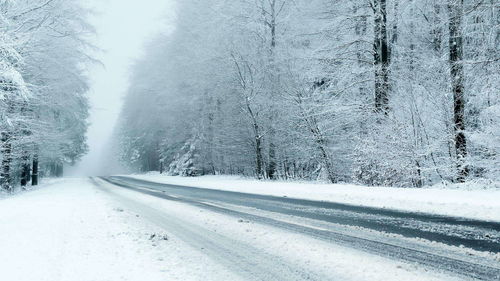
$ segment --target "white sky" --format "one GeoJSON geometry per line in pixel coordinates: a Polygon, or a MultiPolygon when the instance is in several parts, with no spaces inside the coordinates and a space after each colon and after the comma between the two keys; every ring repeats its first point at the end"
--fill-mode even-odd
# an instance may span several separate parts
{"type": "Polygon", "coordinates": [[[101,162],[104,148],[111,136],[122,104],[122,100],[127,88],[128,73],[133,62],[141,55],[143,46],[154,34],[168,30],[169,25],[172,21],[172,0],[82,0],[96,12],[92,20],[97,32],[96,45],[104,51],[97,56],[105,66],[94,65],[91,69],[91,89],[89,95],[92,107],[90,120],[91,124],[88,134],[89,153],[74,167],[68,167],[65,175],[76,176],[98,175],[103,174],[101,162]]]}

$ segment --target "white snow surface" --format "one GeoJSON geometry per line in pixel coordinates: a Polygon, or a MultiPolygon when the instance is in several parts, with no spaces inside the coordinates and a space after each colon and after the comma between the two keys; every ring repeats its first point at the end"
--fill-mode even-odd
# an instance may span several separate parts
{"type": "Polygon", "coordinates": [[[0,280],[5,281],[114,281],[207,280],[224,280],[224,269],[177,239],[173,239],[165,230],[150,224],[139,216],[129,212],[96,187],[87,179],[65,179],[48,182],[35,190],[13,196],[5,196],[0,199],[0,280]],[[210,271],[210,278],[206,278],[206,273],[210,271]]]}
{"type": "Polygon", "coordinates": [[[489,184],[489,188],[482,188],[486,186],[479,183],[448,186],[437,186],[429,188],[405,188],[383,187],[370,187],[347,184],[329,184],[309,182],[262,181],[236,176],[211,176],[191,177],[169,176],[153,173],[142,175],[133,175],[134,178],[163,183],[186,186],[248,193],[325,201],[372,207],[392,209],[405,211],[427,213],[492,221],[500,221],[500,188],[493,188],[499,184],[489,184]]]}

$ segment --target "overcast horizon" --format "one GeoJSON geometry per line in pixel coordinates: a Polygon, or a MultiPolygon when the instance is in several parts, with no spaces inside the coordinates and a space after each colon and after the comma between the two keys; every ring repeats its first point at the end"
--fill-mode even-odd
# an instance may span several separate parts
{"type": "Polygon", "coordinates": [[[91,106],[89,119],[90,125],[87,133],[89,152],[73,166],[67,166],[64,172],[66,176],[89,176],[106,174],[111,171],[115,172],[121,169],[120,164],[114,159],[103,161],[104,150],[112,140],[112,135],[123,103],[123,99],[128,87],[129,72],[135,61],[143,55],[144,47],[158,32],[166,33],[171,27],[173,19],[173,1],[167,0],[145,0],[141,1],[127,0],[91,0],[87,4],[92,11],[91,22],[96,31],[94,42],[101,51],[97,52],[96,57],[103,64],[95,64],[90,67],[90,89],[88,94],[91,106]]]}

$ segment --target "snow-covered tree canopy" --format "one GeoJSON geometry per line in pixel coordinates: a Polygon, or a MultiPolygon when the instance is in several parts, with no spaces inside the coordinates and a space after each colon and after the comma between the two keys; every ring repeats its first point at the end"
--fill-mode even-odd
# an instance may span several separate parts
{"type": "Polygon", "coordinates": [[[1,139],[0,143],[1,171],[1,180],[3,189],[10,189],[14,179],[20,179],[23,184],[30,180],[31,164],[35,182],[38,174],[59,173],[64,163],[74,162],[86,152],[85,134],[87,127],[88,104],[85,94],[87,90],[87,80],[83,66],[89,59],[85,52],[90,46],[85,42],[91,29],[85,20],[86,13],[77,0],[0,0],[0,89],[1,139]],[[38,172],[38,162],[42,165],[38,172]]]}
{"type": "Polygon", "coordinates": [[[176,30],[171,34],[161,35],[152,40],[145,55],[135,66],[121,121],[119,134],[123,160],[137,170],[148,171],[162,168],[173,174],[242,174],[273,178],[322,178],[333,182],[344,181],[376,185],[420,186],[441,181],[462,181],[472,178],[499,178],[500,130],[500,6],[498,1],[466,0],[365,0],[347,1],[325,0],[187,0],[178,2],[176,30]]]}

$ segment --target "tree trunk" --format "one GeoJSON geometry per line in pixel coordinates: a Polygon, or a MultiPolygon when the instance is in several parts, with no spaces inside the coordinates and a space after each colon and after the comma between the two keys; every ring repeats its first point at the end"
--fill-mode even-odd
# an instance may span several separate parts
{"type": "Polygon", "coordinates": [[[207,101],[208,115],[207,113],[208,121],[208,130],[207,128],[208,134],[207,139],[208,145],[207,150],[208,148],[208,164],[207,162],[208,169],[208,173],[214,175],[216,174],[215,157],[215,124],[214,126],[215,121],[217,105],[215,101],[215,105],[212,97],[207,93],[205,94],[209,96],[207,101]]]}
{"type": "Polygon", "coordinates": [[[38,185],[38,181],[39,179],[38,174],[39,162],[38,155],[36,152],[33,157],[32,172],[32,186],[34,186],[38,185]]]}
{"type": "MultiPolygon", "coordinates": [[[[27,186],[30,181],[30,153],[27,145],[25,144],[22,150],[21,163],[21,185],[24,190],[26,185],[27,186]]],[[[27,100],[23,100],[21,108],[21,113],[24,118],[30,118],[31,112],[32,112],[30,108],[27,100]]],[[[26,127],[21,130],[21,135],[26,138],[29,138],[32,134],[31,130],[26,127]]]]}
{"type": "Polygon", "coordinates": [[[319,150],[323,166],[327,173],[328,180],[332,183],[337,183],[337,178],[333,169],[333,164],[331,160],[330,154],[328,153],[327,142],[322,133],[318,125],[316,118],[312,117],[310,118],[305,117],[307,123],[317,145],[319,150]]]}
{"type": "Polygon", "coordinates": [[[55,176],[58,177],[62,177],[64,173],[64,167],[63,163],[59,162],[57,162],[56,165],[56,171],[55,176]]]}
{"type": "MultiPolygon", "coordinates": [[[[303,100],[304,98],[299,92],[295,100],[300,111],[300,115],[303,121],[307,126],[312,135],[313,139],[316,144],[321,157],[321,163],[326,170],[328,179],[331,183],[335,183],[338,181],[333,168],[333,164],[328,148],[327,141],[322,132],[319,126],[317,118],[308,114],[303,105],[303,100]]],[[[314,84],[313,89],[317,89],[325,84],[324,79],[320,82],[314,84]]]]}
{"type": "Polygon", "coordinates": [[[263,177],[263,164],[262,143],[262,137],[260,133],[260,129],[255,115],[251,107],[248,98],[247,101],[247,109],[252,119],[252,123],[253,127],[255,142],[256,164],[256,174],[258,179],[262,179],[263,177]]]}
{"type": "Polygon", "coordinates": [[[434,5],[434,15],[435,13],[434,20],[434,27],[432,31],[433,39],[433,44],[432,44],[436,53],[440,54],[441,52],[442,39],[443,33],[441,19],[440,17],[441,9],[440,5],[434,5]]]}
{"type": "MultiPolygon", "coordinates": [[[[261,136],[260,136],[256,134],[255,140],[256,144],[256,171],[258,179],[262,179],[263,177],[262,167],[263,165],[262,146],[262,141],[261,136]]],[[[258,127],[256,127],[254,128],[258,130],[258,127]]],[[[256,124],[253,125],[256,126],[256,124]]]]}
{"type": "Polygon", "coordinates": [[[273,121],[276,120],[277,114],[276,116],[274,104],[276,97],[277,85],[276,68],[275,66],[276,62],[274,56],[275,56],[276,40],[276,19],[277,15],[276,6],[276,0],[270,0],[270,19],[268,22],[271,34],[270,56],[271,62],[270,76],[271,82],[271,109],[270,107],[271,112],[270,129],[268,134],[269,144],[269,152],[268,150],[269,163],[267,169],[267,177],[270,179],[275,179],[276,177],[277,166],[276,153],[275,137],[276,133],[274,127],[273,121]]]}
{"type": "Polygon", "coordinates": [[[388,44],[387,23],[386,0],[374,0],[374,21],[375,25],[374,30],[375,35],[374,38],[374,56],[375,78],[375,108],[376,112],[380,112],[386,114],[388,113],[389,105],[388,90],[389,92],[389,70],[390,54],[388,44]]]}
{"type": "Polygon", "coordinates": [[[448,7],[449,13],[449,57],[451,81],[453,96],[454,112],[453,110],[454,122],[454,132],[455,148],[457,168],[457,176],[456,181],[463,183],[468,175],[468,168],[465,162],[467,154],[467,143],[465,135],[465,122],[464,118],[465,108],[464,86],[463,51],[462,22],[462,16],[463,0],[450,0],[448,7]]]}
{"type": "MultiPolygon", "coordinates": [[[[247,81],[244,74],[243,70],[238,63],[235,57],[233,55],[234,62],[237,69],[242,89],[246,93],[245,100],[245,104],[247,112],[251,120],[253,132],[253,136],[255,143],[255,152],[256,176],[259,180],[263,178],[263,165],[262,142],[262,136],[260,131],[260,127],[258,121],[258,116],[253,110],[251,104],[251,98],[249,97],[253,95],[253,89],[247,88],[247,81]]],[[[246,68],[251,72],[250,68],[247,63],[246,68]]],[[[249,76],[252,77],[252,75],[249,76]]]]}
{"type": "Polygon", "coordinates": [[[394,13],[395,17],[394,22],[392,28],[392,36],[391,40],[390,40],[393,46],[398,43],[399,36],[398,31],[398,20],[397,20],[399,17],[399,3],[400,2],[396,1],[394,3],[394,13]]]}
{"type": "Polygon", "coordinates": [[[30,180],[30,171],[29,154],[26,153],[23,157],[22,166],[21,181],[21,185],[23,188],[27,185],[30,180]]]}
{"type": "Polygon", "coordinates": [[[422,170],[420,163],[417,159],[415,162],[416,166],[416,179],[412,180],[414,181],[414,186],[418,188],[422,188],[423,187],[422,170]]]}
{"type": "Polygon", "coordinates": [[[2,159],[0,175],[0,182],[1,188],[9,192],[12,192],[11,177],[10,173],[12,161],[12,148],[11,137],[12,137],[10,132],[5,132],[5,131],[1,133],[1,149],[2,159]]]}
{"type": "Polygon", "coordinates": [[[328,180],[332,183],[337,183],[337,178],[335,174],[333,169],[333,165],[329,155],[327,151],[326,144],[326,143],[323,138],[318,138],[316,142],[317,142],[318,145],[321,152],[322,161],[325,167],[327,174],[328,180]]]}

